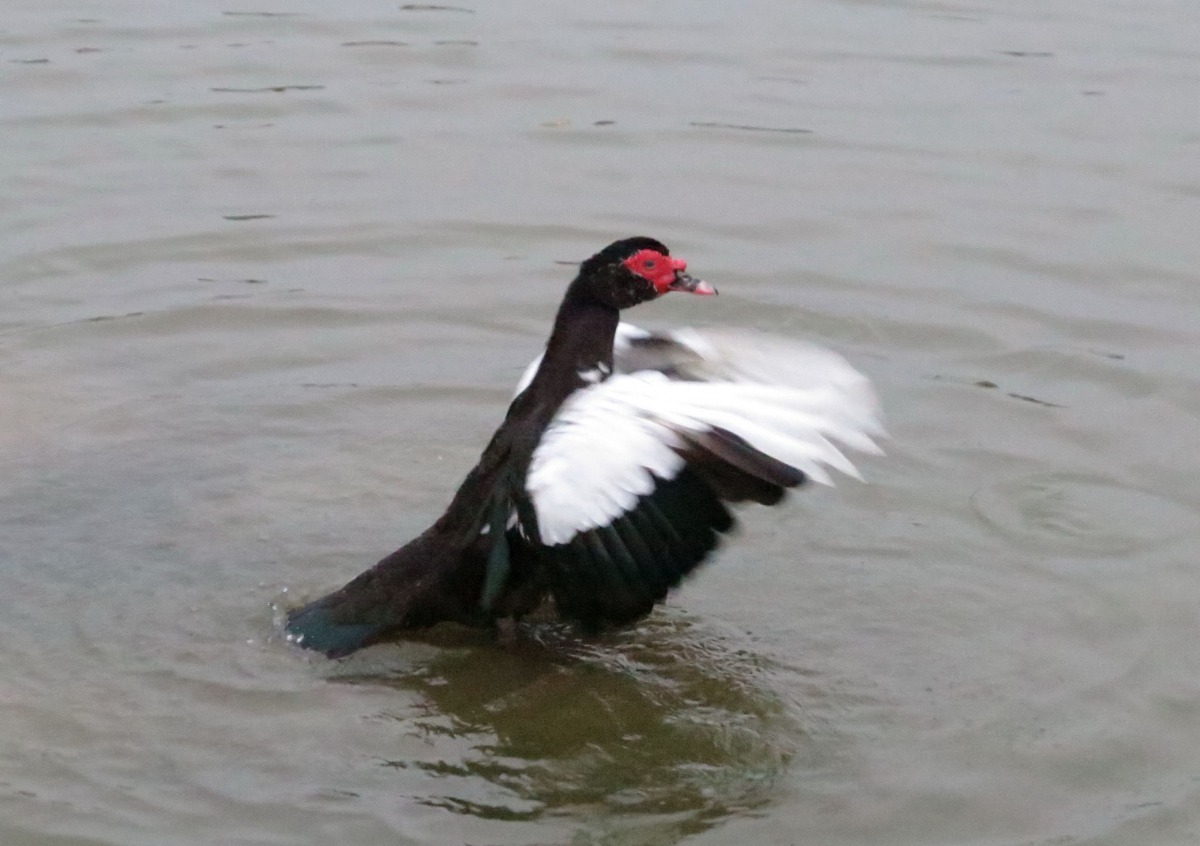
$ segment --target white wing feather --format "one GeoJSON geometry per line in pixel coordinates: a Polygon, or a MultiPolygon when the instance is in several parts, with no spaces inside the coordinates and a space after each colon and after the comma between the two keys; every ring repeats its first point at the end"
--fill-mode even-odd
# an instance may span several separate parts
{"type": "MultiPolygon", "coordinates": [[[[680,331],[658,336],[622,323],[614,355],[619,375],[573,394],[557,413],[533,455],[526,484],[535,509],[542,542],[550,545],[568,542],[577,533],[604,525],[631,509],[663,479],[673,478],[685,463],[678,450],[685,446],[681,433],[700,433],[719,428],[734,434],[759,451],[800,471],[818,483],[833,484],[825,466],[856,477],[860,476],[839,445],[874,454],[882,452],[872,438],[883,435],[877,400],[869,381],[840,356],[817,346],[747,333],[680,331]],[[621,375],[623,358],[651,368],[621,375]]],[[[524,389],[539,362],[533,363],[517,392],[524,389]]]]}

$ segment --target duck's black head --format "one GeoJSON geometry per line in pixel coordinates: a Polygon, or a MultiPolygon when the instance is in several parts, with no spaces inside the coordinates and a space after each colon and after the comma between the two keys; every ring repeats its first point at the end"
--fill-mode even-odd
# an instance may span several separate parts
{"type": "Polygon", "coordinates": [[[670,291],[682,291],[703,295],[717,294],[710,284],[686,274],[687,261],[671,257],[668,248],[655,239],[638,236],[614,242],[581,264],[579,275],[573,285],[580,295],[617,309],[624,309],[658,297],[670,291]]]}

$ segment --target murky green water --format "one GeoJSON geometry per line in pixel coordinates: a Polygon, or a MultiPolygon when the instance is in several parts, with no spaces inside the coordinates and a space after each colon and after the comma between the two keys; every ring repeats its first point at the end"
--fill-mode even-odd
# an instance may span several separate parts
{"type": "Polygon", "coordinates": [[[1200,839],[1200,380],[1200,14],[1170,0],[583,4],[216,3],[16,2],[0,9],[0,841],[6,846],[262,844],[607,844],[1190,844],[1200,839]],[[813,339],[842,351],[879,384],[893,437],[887,458],[862,464],[869,483],[805,492],[789,508],[746,512],[742,537],[641,627],[588,644],[550,627],[507,645],[450,629],[333,664],[280,644],[272,609],[335,587],[435,518],[501,417],[513,381],[541,345],[573,260],[635,232],[660,237],[723,291],[717,301],[665,300],[630,315],[644,325],[731,324],[813,339]]]}

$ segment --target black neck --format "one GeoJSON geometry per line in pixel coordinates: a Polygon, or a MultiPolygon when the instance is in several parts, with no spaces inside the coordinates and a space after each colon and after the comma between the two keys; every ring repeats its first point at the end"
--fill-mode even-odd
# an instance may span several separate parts
{"type": "Polygon", "coordinates": [[[618,309],[597,302],[586,294],[577,278],[568,289],[557,315],[544,357],[531,383],[510,405],[506,419],[485,450],[478,464],[460,487],[448,509],[435,526],[441,531],[474,538],[491,513],[497,491],[508,493],[514,471],[519,477],[518,485],[524,485],[524,473],[543,431],[568,395],[588,382],[580,374],[600,368],[601,377],[611,372],[614,339],[619,317],[618,309]]]}
{"type": "Polygon", "coordinates": [[[531,384],[528,392],[550,401],[554,408],[574,390],[587,382],[579,375],[600,368],[605,375],[611,372],[615,332],[619,321],[619,310],[600,303],[586,296],[578,278],[569,287],[558,311],[543,360],[531,384]]]}

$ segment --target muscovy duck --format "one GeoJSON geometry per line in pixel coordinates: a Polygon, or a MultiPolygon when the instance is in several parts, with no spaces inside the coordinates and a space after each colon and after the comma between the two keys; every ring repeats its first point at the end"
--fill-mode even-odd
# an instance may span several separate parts
{"type": "Polygon", "coordinates": [[[582,263],[561,304],[545,352],[526,370],[503,422],[441,517],[429,529],[338,590],[287,614],[288,640],[337,658],[406,630],[448,621],[487,626],[505,618],[519,618],[551,600],[558,615],[589,633],[643,617],[715,548],[735,523],[725,503],[754,502],[771,505],[807,479],[831,484],[827,466],[857,477],[857,472],[835,443],[878,454],[873,437],[882,435],[875,395],[867,379],[834,353],[809,345],[772,338],[690,330],[655,334],[619,322],[619,311],[674,291],[710,296],[716,289],[686,273],[686,264],[653,238],[635,237],[615,242],[582,263]]]}

